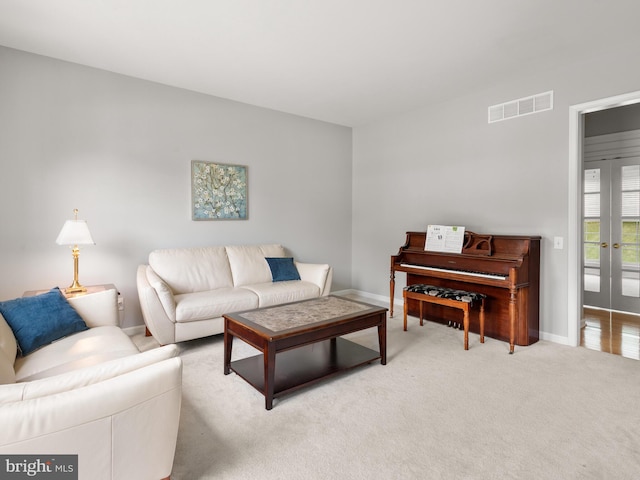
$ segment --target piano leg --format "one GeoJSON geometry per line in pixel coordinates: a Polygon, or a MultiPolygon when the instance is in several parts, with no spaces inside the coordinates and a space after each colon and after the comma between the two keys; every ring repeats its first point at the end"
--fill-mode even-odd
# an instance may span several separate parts
{"type": "Polygon", "coordinates": [[[407,323],[408,307],[408,303],[405,296],[404,303],[404,323],[403,327],[404,331],[407,331],[407,323]]]}
{"type": "Polygon", "coordinates": [[[479,324],[480,322],[480,343],[484,343],[484,332],[485,316],[484,311],[485,301],[486,300],[482,299],[480,307],[479,324]]]}
{"type": "MultiPolygon", "coordinates": [[[[390,313],[390,318],[394,317],[393,316],[394,310],[394,303],[395,283],[395,279],[394,272],[395,271],[391,270],[390,279],[390,313]]],[[[405,325],[405,331],[406,329],[406,323],[405,325]]]]}
{"type": "Polygon", "coordinates": [[[516,290],[511,288],[510,295],[509,311],[510,319],[510,346],[509,355],[514,353],[515,334],[516,312],[516,290]]]}

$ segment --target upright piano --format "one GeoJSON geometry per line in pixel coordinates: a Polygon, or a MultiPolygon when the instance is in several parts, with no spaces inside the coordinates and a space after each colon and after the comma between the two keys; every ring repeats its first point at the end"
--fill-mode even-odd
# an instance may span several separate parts
{"type": "MultiPolygon", "coordinates": [[[[539,338],[539,288],[540,266],[540,236],[486,235],[466,231],[462,253],[444,253],[425,250],[426,232],[407,232],[405,244],[399,248],[398,255],[391,255],[390,288],[390,315],[394,316],[395,272],[405,272],[407,285],[422,283],[470,291],[487,295],[485,306],[485,335],[508,342],[523,346],[535,343],[539,338]]],[[[431,304],[423,304],[425,318],[443,323],[460,322],[458,310],[431,304]]],[[[469,331],[479,333],[478,312],[472,309],[469,331]]],[[[418,316],[419,308],[417,301],[409,300],[409,315],[418,316]]]]}

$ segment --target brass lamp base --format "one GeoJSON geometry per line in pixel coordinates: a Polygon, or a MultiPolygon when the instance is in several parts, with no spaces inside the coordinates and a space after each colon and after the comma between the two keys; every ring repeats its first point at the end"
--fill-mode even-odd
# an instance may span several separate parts
{"type": "Polygon", "coordinates": [[[64,289],[64,292],[68,294],[83,293],[87,291],[86,287],[84,287],[77,283],[75,281],[72,285],[64,289]]]}
{"type": "Polygon", "coordinates": [[[79,253],[79,249],[77,245],[75,245],[72,250],[72,254],[74,262],[74,279],[72,284],[63,291],[68,294],[83,293],[88,290],[80,284],[78,280],[78,275],[79,253]]]}

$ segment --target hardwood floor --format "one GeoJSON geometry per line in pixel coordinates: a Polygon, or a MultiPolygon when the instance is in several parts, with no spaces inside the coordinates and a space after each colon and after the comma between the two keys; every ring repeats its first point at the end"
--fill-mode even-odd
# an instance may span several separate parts
{"type": "Polygon", "coordinates": [[[581,330],[581,340],[580,345],[590,349],[614,354],[633,359],[640,359],[640,316],[626,313],[584,307],[583,312],[584,325],[581,330]]]}

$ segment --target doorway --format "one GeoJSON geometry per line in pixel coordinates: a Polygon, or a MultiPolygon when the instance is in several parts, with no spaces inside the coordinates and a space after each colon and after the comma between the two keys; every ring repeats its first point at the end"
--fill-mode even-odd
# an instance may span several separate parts
{"type": "Polygon", "coordinates": [[[621,135],[615,134],[587,138],[585,142],[583,171],[583,256],[583,306],[640,314],[640,130],[621,135]],[[623,140],[630,139],[634,142],[639,142],[637,146],[623,140]],[[626,150],[622,156],[620,150],[626,150]]]}
{"type": "Polygon", "coordinates": [[[583,259],[583,221],[584,199],[583,195],[584,181],[583,154],[585,134],[585,116],[590,113],[604,111],[618,107],[636,104],[640,102],[640,92],[633,92],[628,94],[602,99],[570,107],[569,124],[570,139],[569,146],[569,183],[568,188],[569,196],[568,241],[568,287],[567,344],[574,346],[580,345],[584,298],[583,289],[584,284],[583,259]]]}

